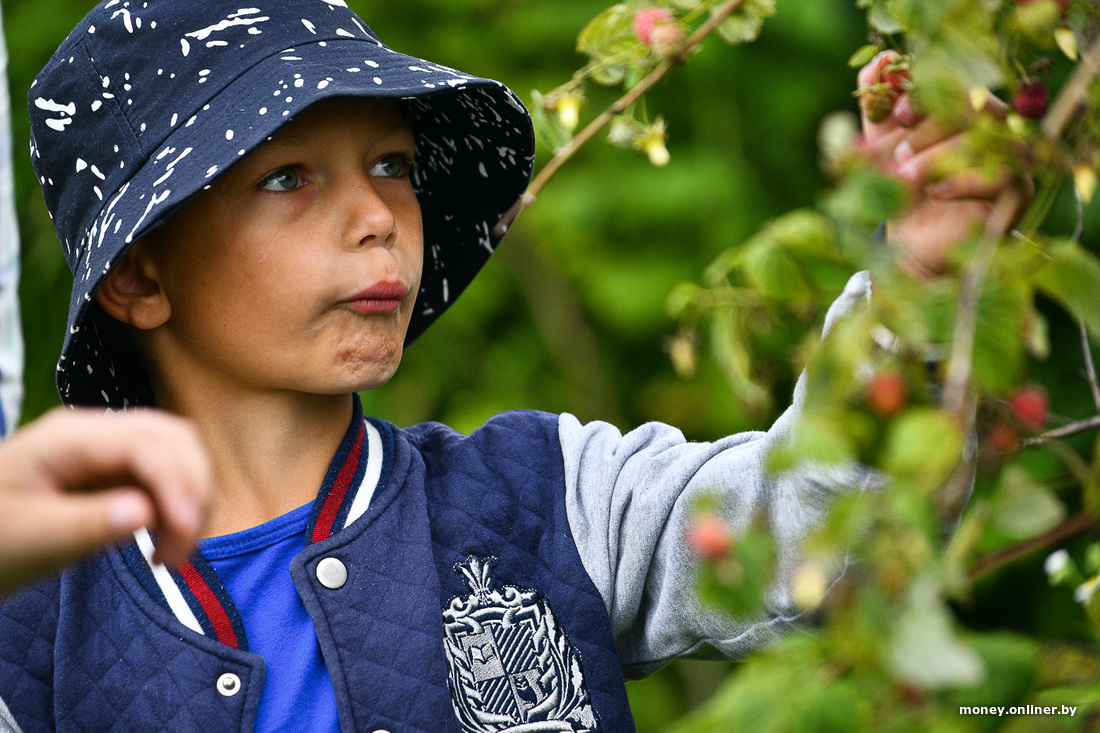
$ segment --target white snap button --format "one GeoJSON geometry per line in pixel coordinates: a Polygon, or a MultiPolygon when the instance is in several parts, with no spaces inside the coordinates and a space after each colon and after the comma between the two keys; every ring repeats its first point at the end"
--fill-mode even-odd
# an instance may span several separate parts
{"type": "Polygon", "coordinates": [[[222,695],[227,697],[235,695],[240,690],[241,686],[240,678],[234,673],[227,672],[221,675],[217,682],[217,689],[222,695]]]}
{"type": "Polygon", "coordinates": [[[316,575],[321,584],[330,589],[337,589],[341,587],[346,583],[348,575],[345,565],[339,560],[333,557],[329,557],[321,560],[318,564],[316,570],[316,575]]]}

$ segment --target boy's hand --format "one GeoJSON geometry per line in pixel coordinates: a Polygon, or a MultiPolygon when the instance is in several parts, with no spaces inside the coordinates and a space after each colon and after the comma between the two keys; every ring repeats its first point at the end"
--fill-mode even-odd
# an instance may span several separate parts
{"type": "MultiPolygon", "coordinates": [[[[907,92],[902,91],[890,111],[879,123],[870,120],[865,105],[861,105],[863,131],[867,150],[875,162],[900,177],[910,187],[912,202],[904,216],[887,224],[887,239],[900,249],[901,267],[912,274],[927,278],[940,274],[946,269],[950,247],[965,237],[975,225],[983,225],[991,212],[993,202],[1010,186],[1019,187],[1021,204],[1016,216],[1023,212],[1033,196],[1033,182],[1014,180],[1007,172],[997,180],[990,181],[976,171],[966,171],[942,180],[933,179],[934,162],[941,156],[966,144],[959,129],[945,127],[937,121],[917,113],[907,92]]],[[[884,63],[899,56],[895,51],[885,51],[860,70],[857,80],[861,88],[880,82],[884,63]]],[[[1005,103],[991,95],[981,113],[1002,116],[1007,112],[1005,103]]]]}
{"type": "Polygon", "coordinates": [[[180,418],[152,411],[102,416],[58,409],[29,425],[0,446],[0,593],[5,593],[36,576],[54,571],[105,545],[125,539],[143,525],[156,529],[159,535],[156,559],[169,564],[184,559],[200,535],[210,494],[211,468],[207,454],[191,426],[180,418]]]}

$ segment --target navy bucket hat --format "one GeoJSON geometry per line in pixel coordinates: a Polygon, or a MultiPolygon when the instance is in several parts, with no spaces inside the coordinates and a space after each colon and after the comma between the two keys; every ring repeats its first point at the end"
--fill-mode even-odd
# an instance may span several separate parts
{"type": "Polygon", "coordinates": [[[151,387],[141,362],[117,327],[94,303],[95,292],[115,262],[137,241],[300,113],[323,98],[396,98],[414,134],[418,156],[412,180],[421,208],[424,227],[424,273],[405,343],[411,342],[454,301],[493,253],[528,183],[533,164],[534,140],[530,117],[518,98],[502,84],[390,50],[341,0],[255,0],[250,4],[209,0],[105,0],[82,20],[36,79],[29,92],[32,159],[74,280],[67,331],[57,369],[57,384],[63,403],[114,408],[153,404],[151,387]]]}

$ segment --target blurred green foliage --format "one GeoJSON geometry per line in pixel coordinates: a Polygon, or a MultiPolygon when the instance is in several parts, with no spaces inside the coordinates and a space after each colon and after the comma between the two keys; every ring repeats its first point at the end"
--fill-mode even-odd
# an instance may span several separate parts
{"type": "MultiPolygon", "coordinates": [[[[827,293],[808,283],[798,320],[783,314],[756,313],[751,320],[756,381],[745,380],[746,389],[764,389],[758,400],[731,391],[727,373],[732,353],[701,359],[690,381],[678,377],[666,353],[678,324],[666,310],[669,293],[684,280],[706,283],[706,269],[727,249],[745,242],[744,263],[785,255],[781,247],[768,249],[753,237],[769,219],[816,204],[825,184],[816,143],[818,126],[827,112],[854,108],[854,72],[845,62],[866,39],[865,15],[849,0],[781,0],[757,42],[733,48],[715,40],[650,94],[648,104],[668,121],[671,164],[656,170],[642,155],[601,143],[588,146],[570,163],[512,229],[498,255],[447,315],[409,350],[395,379],[364,398],[365,410],[402,425],[436,419],[468,432],[502,409],[533,408],[611,421],[625,429],[653,419],[677,425],[692,439],[710,439],[736,431],[767,427],[789,401],[800,354],[799,344],[844,280],[838,276],[827,293]]],[[[530,103],[533,89],[550,90],[567,80],[586,60],[574,50],[579,31],[611,3],[604,0],[348,0],[385,42],[396,48],[506,83],[530,103]]],[[[16,156],[16,183],[24,262],[21,290],[27,346],[25,421],[59,402],[53,386],[54,364],[62,339],[71,280],[27,158],[16,156]]],[[[1012,630],[1050,640],[1083,637],[1088,632],[1069,591],[1049,592],[1039,557],[982,580],[968,603],[954,609],[972,628],[1012,630]]],[[[28,138],[24,96],[33,77],[91,3],[84,0],[4,0],[17,152],[28,138]]],[[[781,690],[797,684],[821,694],[803,696],[824,721],[868,719],[868,704],[843,682],[810,668],[795,680],[785,667],[759,664],[737,695],[759,694],[759,716],[739,720],[747,731],[764,719],[776,730],[785,729],[781,690]]],[[[665,730],[718,687],[730,664],[679,662],[629,688],[640,732],[665,730]]],[[[1027,368],[1049,387],[1054,413],[1070,419],[1093,413],[1080,366],[1076,326],[1043,302],[1053,352],[1065,355],[1027,368]]],[[[1012,636],[977,649],[990,668],[1010,666],[1035,653],[1012,636]]],[[[1045,452],[1026,455],[1024,463],[1033,476],[1056,480],[1066,469],[1056,457],[1045,452]]],[[[1072,199],[1062,195],[1044,230],[1067,235],[1074,227],[1072,199]]],[[[586,91],[594,108],[614,100],[614,92],[597,88],[586,91]]],[[[1096,242],[1100,223],[1091,215],[1082,242],[1096,242]]],[[[1090,436],[1069,442],[1085,452],[1090,436]]],[[[985,534],[981,542],[996,548],[999,538],[985,534]]],[[[774,651],[802,643],[796,636],[774,651]]],[[[715,730],[730,721],[718,715],[715,730]]],[[[979,481],[978,497],[990,489],[979,481]]],[[[541,163],[553,152],[543,146],[541,163]]],[[[1012,690],[993,699],[1015,698],[1012,690]]]]}

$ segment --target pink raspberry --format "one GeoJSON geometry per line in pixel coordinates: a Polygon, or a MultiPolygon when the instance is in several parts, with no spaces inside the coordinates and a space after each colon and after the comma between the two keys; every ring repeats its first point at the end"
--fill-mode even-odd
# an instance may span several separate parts
{"type": "Polygon", "coordinates": [[[636,35],[641,41],[647,45],[651,45],[653,31],[657,28],[672,23],[672,17],[667,11],[657,8],[650,7],[638,12],[635,17],[633,24],[633,28],[636,35]]]}

